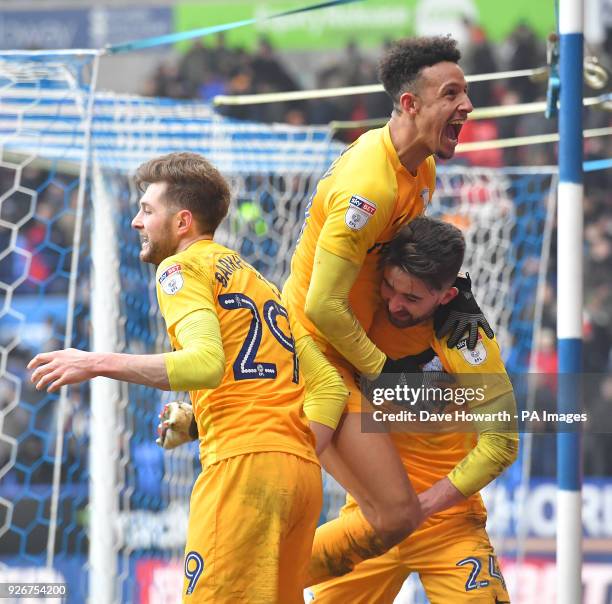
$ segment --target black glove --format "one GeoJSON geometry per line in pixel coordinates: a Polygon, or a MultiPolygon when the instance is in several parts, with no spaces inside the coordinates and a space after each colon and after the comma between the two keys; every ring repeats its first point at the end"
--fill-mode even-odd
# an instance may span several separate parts
{"type": "Polygon", "coordinates": [[[473,350],[477,343],[479,325],[483,330],[489,339],[494,338],[494,333],[473,296],[471,289],[471,280],[468,273],[465,278],[458,276],[453,285],[459,290],[458,295],[447,304],[439,306],[434,315],[434,324],[436,336],[440,339],[449,333],[451,333],[447,344],[449,348],[455,348],[467,330],[469,334],[467,345],[469,350],[473,350]]]}
{"type": "Polygon", "coordinates": [[[365,379],[363,376],[356,375],[355,380],[363,395],[367,400],[371,401],[373,390],[379,388],[392,388],[398,384],[402,386],[407,384],[406,374],[411,374],[420,373],[422,366],[431,361],[435,355],[434,351],[430,347],[424,351],[415,355],[409,355],[396,360],[392,359],[388,357],[378,377],[372,380],[365,379]]]}
{"type": "Polygon", "coordinates": [[[415,355],[409,355],[396,360],[392,359],[388,357],[381,371],[381,375],[386,374],[415,373],[420,372],[422,367],[433,359],[435,355],[433,349],[429,348],[424,351],[415,355]]]}

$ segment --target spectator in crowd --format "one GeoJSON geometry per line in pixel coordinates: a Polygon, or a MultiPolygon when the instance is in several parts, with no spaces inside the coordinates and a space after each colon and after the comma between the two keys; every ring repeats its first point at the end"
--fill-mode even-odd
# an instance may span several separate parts
{"type": "MultiPolygon", "coordinates": [[[[470,40],[466,57],[466,72],[472,74],[479,74],[494,73],[499,71],[498,63],[493,46],[487,37],[485,30],[478,24],[466,20],[466,26],[469,32],[470,40]]],[[[475,107],[483,107],[497,105],[499,100],[496,88],[496,82],[491,80],[472,83],[469,88],[470,96],[475,107]]]]}
{"type": "MultiPolygon", "coordinates": [[[[508,67],[509,70],[518,70],[527,69],[544,65],[546,61],[544,44],[539,40],[531,27],[526,22],[521,22],[512,33],[508,41],[510,52],[510,57],[508,67]]],[[[530,78],[514,78],[509,81],[509,87],[518,92],[522,102],[531,102],[536,100],[542,89],[542,84],[531,80],[530,78]]]]}
{"type": "Polygon", "coordinates": [[[196,40],[188,51],[183,57],[178,66],[178,76],[187,95],[191,97],[197,96],[198,91],[203,81],[203,75],[209,73],[212,67],[210,59],[212,54],[210,50],[206,48],[201,40],[196,40]]]}

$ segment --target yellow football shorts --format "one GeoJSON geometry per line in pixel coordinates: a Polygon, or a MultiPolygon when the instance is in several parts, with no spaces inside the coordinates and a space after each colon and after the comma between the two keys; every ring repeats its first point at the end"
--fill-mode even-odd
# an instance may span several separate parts
{"type": "MultiPolygon", "coordinates": [[[[341,603],[362,604],[392,604],[403,583],[412,572],[417,572],[424,587],[430,604],[508,604],[510,600],[495,554],[485,529],[485,518],[481,516],[449,515],[428,523],[382,556],[359,563],[352,572],[313,587],[314,604],[336,604],[341,603]]],[[[344,507],[341,514],[356,504],[351,502],[344,507]]]]}
{"type": "Polygon", "coordinates": [[[320,467],[314,463],[288,453],[278,452],[262,452],[236,456],[214,463],[202,472],[195,483],[191,498],[184,571],[183,603],[192,604],[303,604],[303,586],[311,554],[313,538],[322,505],[322,487],[320,467]]]}

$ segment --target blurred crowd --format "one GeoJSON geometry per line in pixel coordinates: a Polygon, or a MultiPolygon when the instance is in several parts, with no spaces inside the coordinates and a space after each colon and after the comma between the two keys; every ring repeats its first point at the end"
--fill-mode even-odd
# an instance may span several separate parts
{"type": "MultiPolygon", "coordinates": [[[[21,224],[17,231],[0,226],[0,305],[6,304],[7,292],[14,293],[13,308],[18,297],[64,295],[68,288],[67,275],[74,222],[75,180],[71,177],[28,166],[20,172],[20,189],[14,188],[15,170],[0,167],[1,224],[21,224]],[[18,248],[30,255],[14,252],[18,248]]],[[[210,101],[218,94],[230,95],[295,90],[304,86],[266,39],[261,39],[255,53],[228,47],[220,34],[212,47],[196,41],[177,63],[161,63],[148,84],[146,95],[210,101]]],[[[610,169],[585,174],[585,247],[584,371],[603,374],[612,370],[612,219],[610,169]]],[[[52,451],[42,435],[44,426],[53,425],[56,401],[35,391],[29,383],[25,365],[32,354],[61,345],[64,326],[49,314],[36,334],[31,333],[19,346],[15,345],[15,317],[6,313],[0,317],[0,351],[7,351],[4,369],[16,379],[0,378],[0,411],[4,409],[2,433],[15,437],[30,429],[30,435],[20,441],[17,460],[22,472],[35,460],[52,451]],[[16,397],[28,403],[15,406],[16,397]]],[[[222,111],[229,117],[267,122],[280,121],[298,125],[389,117],[392,104],[383,93],[299,102],[266,104],[228,108],[222,111]]],[[[472,74],[539,67],[547,63],[544,43],[525,25],[520,25],[502,45],[493,45],[479,26],[468,23],[470,43],[463,51],[465,72],[472,74]]],[[[470,95],[475,107],[511,105],[545,99],[547,81],[518,78],[475,83],[470,86],[470,95]]],[[[316,73],[316,87],[326,88],[376,83],[376,59],[351,43],[340,58],[328,63],[316,73]]],[[[557,131],[556,121],[544,119],[540,113],[468,122],[461,134],[462,143],[557,131]]],[[[457,161],[487,167],[550,165],[556,164],[555,145],[541,144],[462,154],[457,161]]],[[[554,373],[557,369],[555,298],[557,267],[553,242],[543,313],[543,329],[530,363],[540,373],[554,373]]],[[[586,473],[612,476],[612,439],[608,436],[587,438],[586,473]]],[[[612,158],[612,137],[585,139],[585,159],[612,158]]],[[[69,427],[82,438],[86,419],[77,399],[70,401],[69,427]]],[[[612,407],[612,380],[605,379],[594,396],[600,413],[612,407]]],[[[586,128],[611,125],[610,113],[591,108],[585,114],[586,128]]],[[[553,473],[554,457],[535,458],[534,475],[553,473]]],[[[10,441],[0,438],[0,472],[13,455],[10,441]]],[[[339,137],[349,142],[365,130],[360,125],[338,130],[339,137]]],[[[52,467],[47,463],[37,465],[35,480],[48,481],[52,467]]],[[[77,455],[76,448],[68,446],[66,455],[77,455]]],[[[585,97],[597,94],[585,88],[585,97]]]]}
{"type": "MultiPolygon", "coordinates": [[[[211,46],[197,40],[177,61],[169,60],[160,63],[145,86],[144,95],[200,100],[209,103],[216,95],[236,95],[259,94],[315,88],[321,89],[377,84],[377,61],[392,42],[387,40],[377,52],[362,49],[354,42],[349,42],[341,55],[320,53],[323,58],[313,56],[306,77],[303,69],[290,68],[293,63],[276,50],[267,38],[261,37],[255,50],[250,53],[243,48],[228,47],[224,34],[219,34],[211,46]]],[[[387,118],[392,110],[390,99],[382,93],[341,96],[332,98],[235,106],[219,106],[219,112],[234,118],[264,122],[282,122],[296,125],[317,124],[387,118]]],[[[527,25],[521,22],[503,43],[493,43],[480,26],[465,20],[464,26],[469,43],[462,50],[462,65],[466,74],[478,74],[543,67],[546,63],[546,43],[527,25]]],[[[470,96],[475,107],[506,106],[545,100],[547,79],[545,74],[534,79],[526,77],[478,82],[470,84],[470,96]]],[[[488,140],[533,134],[556,132],[555,120],[544,120],[540,113],[517,116],[468,122],[461,135],[461,142],[488,140]]],[[[468,153],[462,156],[469,164],[497,167],[504,165],[549,165],[554,163],[554,148],[550,145],[531,145],[501,150],[468,153]]],[[[337,130],[338,138],[350,142],[365,130],[362,125],[347,126],[337,130]]],[[[609,123],[609,114],[588,112],[586,128],[609,123]]],[[[585,88],[585,96],[594,96],[595,92],[585,88]]],[[[607,46],[600,51],[606,53],[607,46]]]]}

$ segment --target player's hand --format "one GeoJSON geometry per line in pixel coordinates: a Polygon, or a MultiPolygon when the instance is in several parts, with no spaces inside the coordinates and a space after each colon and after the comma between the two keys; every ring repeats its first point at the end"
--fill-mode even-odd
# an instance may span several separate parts
{"type": "Polygon", "coordinates": [[[422,367],[432,360],[435,355],[434,351],[430,348],[418,354],[405,356],[399,359],[392,359],[388,357],[383,367],[380,375],[374,379],[367,379],[363,376],[356,377],[356,382],[365,398],[371,401],[372,394],[374,389],[387,388],[392,388],[398,385],[406,385],[410,379],[407,374],[414,374],[421,373],[422,367]]]}
{"type": "Polygon", "coordinates": [[[387,358],[380,374],[416,373],[421,371],[422,367],[433,359],[435,355],[433,349],[429,348],[424,351],[415,355],[409,355],[396,360],[388,357],[387,358]]]}
{"type": "Polygon", "coordinates": [[[169,450],[191,441],[197,440],[198,436],[197,424],[193,413],[193,409],[191,405],[187,403],[177,401],[173,401],[165,405],[163,410],[159,415],[160,422],[158,425],[158,436],[156,443],[163,448],[169,450]]]}
{"type": "Polygon", "coordinates": [[[95,371],[96,359],[95,353],[70,348],[68,349],[37,354],[28,364],[27,369],[34,370],[31,376],[31,380],[37,390],[47,389],[48,392],[55,392],[65,385],[79,383],[97,376],[95,371]]]}
{"type": "Polygon", "coordinates": [[[450,333],[447,344],[449,348],[454,348],[468,331],[468,338],[467,343],[468,349],[473,350],[477,344],[478,334],[478,328],[481,327],[489,339],[494,338],[494,333],[476,301],[471,290],[471,280],[468,273],[465,277],[458,276],[454,284],[458,291],[458,295],[448,303],[439,307],[434,316],[434,325],[437,338],[441,338],[450,333]]]}

